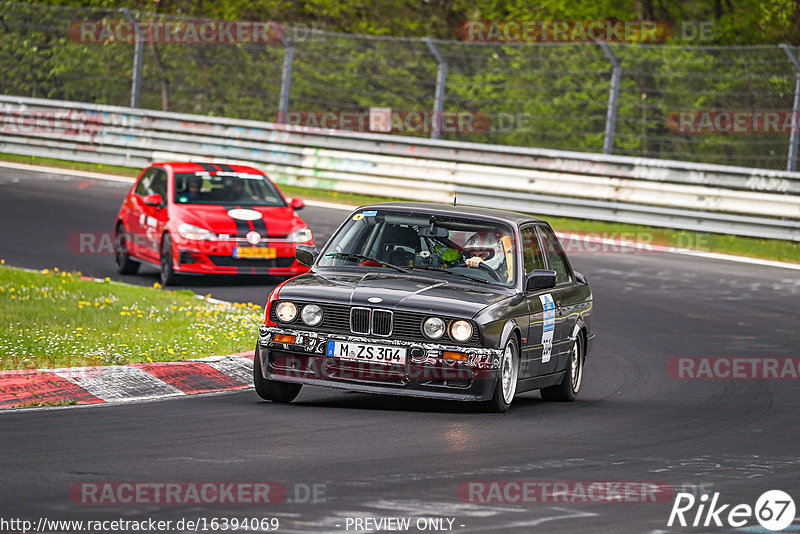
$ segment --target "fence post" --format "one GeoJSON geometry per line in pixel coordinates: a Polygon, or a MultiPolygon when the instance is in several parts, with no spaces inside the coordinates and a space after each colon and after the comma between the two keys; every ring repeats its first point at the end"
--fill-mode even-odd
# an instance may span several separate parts
{"type": "Polygon", "coordinates": [[[778,45],[783,49],[796,72],[796,82],[795,86],[790,141],[787,162],[787,171],[796,171],[798,151],[798,145],[800,142],[800,133],[798,123],[798,113],[800,113],[800,61],[792,50],[790,46],[785,44],[778,45]]]}
{"type": "Polygon", "coordinates": [[[605,41],[598,43],[606,57],[612,65],[612,74],[607,113],[607,117],[603,148],[603,154],[612,154],[613,150],[618,109],[618,100],[622,71],[621,63],[605,41]]]}
{"type": "Polygon", "coordinates": [[[429,37],[422,38],[429,50],[436,60],[438,66],[434,100],[434,111],[432,123],[431,136],[432,139],[439,139],[441,130],[443,106],[446,82],[447,68],[447,63],[441,54],[438,48],[429,37]]]}
{"type": "Polygon", "coordinates": [[[286,37],[284,40],[284,56],[280,94],[279,101],[279,110],[277,123],[285,125],[287,117],[291,84],[292,71],[293,67],[294,45],[290,38],[286,37]]]}
{"type": "MultiPolygon", "coordinates": [[[[135,39],[135,46],[134,51],[131,93],[130,104],[130,108],[138,108],[140,99],[143,59],[143,51],[144,41],[138,38],[138,32],[134,31],[135,39]]],[[[135,24],[136,20],[131,11],[126,8],[122,8],[121,10],[126,19],[130,22],[135,24]]]]}

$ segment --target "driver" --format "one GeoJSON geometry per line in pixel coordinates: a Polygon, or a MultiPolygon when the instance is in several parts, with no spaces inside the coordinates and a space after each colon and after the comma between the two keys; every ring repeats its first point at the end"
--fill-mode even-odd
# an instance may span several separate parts
{"type": "Polygon", "coordinates": [[[226,200],[233,201],[244,199],[247,195],[245,191],[244,183],[242,179],[237,177],[232,177],[228,183],[225,192],[226,200]]]}
{"type": "Polygon", "coordinates": [[[485,264],[497,273],[501,280],[505,280],[509,278],[510,269],[507,263],[507,254],[504,245],[504,237],[500,232],[494,231],[486,230],[477,232],[470,237],[466,242],[463,249],[464,253],[466,266],[472,268],[480,268],[480,264],[485,264]]]}
{"type": "Polygon", "coordinates": [[[185,196],[190,200],[199,200],[201,195],[200,191],[202,186],[202,178],[196,175],[188,178],[187,189],[185,192],[185,196]]]}

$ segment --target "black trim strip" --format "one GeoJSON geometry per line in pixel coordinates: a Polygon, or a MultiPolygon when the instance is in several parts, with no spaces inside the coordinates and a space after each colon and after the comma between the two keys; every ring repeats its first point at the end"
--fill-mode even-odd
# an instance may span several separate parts
{"type": "Polygon", "coordinates": [[[230,166],[226,164],[220,163],[215,163],[215,164],[221,171],[228,172],[233,172],[233,168],[230,166]]]}
{"type": "MultiPolygon", "coordinates": [[[[251,230],[251,226],[248,221],[237,219],[232,217],[236,225],[237,229],[237,237],[245,237],[251,230]]],[[[241,209],[241,206],[236,205],[236,209],[241,209]]]]}
{"type": "Polygon", "coordinates": [[[262,215],[262,218],[252,221],[253,229],[256,231],[265,239],[268,237],[268,229],[262,215]]]}
{"type": "Polygon", "coordinates": [[[198,163],[205,171],[210,172],[217,172],[218,170],[217,168],[210,164],[204,163],[198,163]]]}

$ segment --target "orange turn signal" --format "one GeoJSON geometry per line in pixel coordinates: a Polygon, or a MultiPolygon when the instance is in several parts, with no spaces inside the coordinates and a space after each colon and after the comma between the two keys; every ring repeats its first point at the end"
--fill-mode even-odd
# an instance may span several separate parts
{"type": "Polygon", "coordinates": [[[443,358],[445,359],[463,361],[467,361],[468,357],[466,353],[458,352],[444,352],[443,358]]]}
{"type": "Polygon", "coordinates": [[[273,336],[273,341],[279,343],[287,343],[294,344],[296,339],[296,337],[292,335],[277,334],[273,336]]]}

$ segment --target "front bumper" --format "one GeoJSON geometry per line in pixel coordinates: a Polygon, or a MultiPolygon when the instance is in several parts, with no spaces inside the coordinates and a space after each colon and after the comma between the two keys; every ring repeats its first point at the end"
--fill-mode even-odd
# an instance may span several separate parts
{"type": "Polygon", "coordinates": [[[186,274],[232,274],[292,276],[306,273],[310,269],[294,259],[297,244],[292,243],[264,241],[259,247],[274,249],[275,257],[267,259],[258,259],[238,258],[234,257],[234,249],[239,246],[249,246],[248,244],[236,241],[203,241],[193,242],[185,240],[175,245],[173,252],[175,272],[186,274]]]}
{"type": "Polygon", "coordinates": [[[338,388],[371,393],[398,395],[465,401],[484,401],[492,398],[498,376],[502,350],[479,347],[468,347],[416,342],[376,337],[362,337],[267,326],[260,326],[259,341],[263,378],[272,380],[338,388]],[[405,347],[407,356],[404,364],[391,364],[345,360],[325,354],[328,340],[405,347]],[[457,352],[465,355],[464,362],[444,358],[444,352],[457,352]],[[274,342],[275,335],[286,335],[295,337],[295,343],[274,342]]]}

